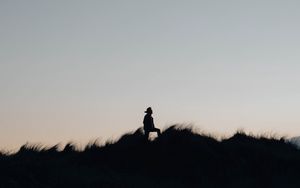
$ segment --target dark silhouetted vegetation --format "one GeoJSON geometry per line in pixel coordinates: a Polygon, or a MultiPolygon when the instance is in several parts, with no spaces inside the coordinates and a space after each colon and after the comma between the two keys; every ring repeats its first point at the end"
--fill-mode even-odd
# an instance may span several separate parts
{"type": "Polygon", "coordinates": [[[230,138],[218,140],[210,136],[194,132],[189,128],[171,126],[162,132],[161,136],[151,141],[146,141],[142,129],[124,135],[116,141],[100,145],[96,142],[88,145],[82,150],[77,150],[76,145],[69,143],[61,150],[57,145],[49,148],[37,145],[23,145],[18,152],[11,154],[0,154],[0,188],[58,188],[62,187],[83,188],[87,187],[92,188],[125,188],[129,187],[146,188],[167,187],[174,188],[178,187],[231,188],[256,188],[261,187],[265,188],[274,187],[300,188],[300,151],[293,145],[281,138],[261,137],[250,136],[242,132],[238,132],[230,138]]]}

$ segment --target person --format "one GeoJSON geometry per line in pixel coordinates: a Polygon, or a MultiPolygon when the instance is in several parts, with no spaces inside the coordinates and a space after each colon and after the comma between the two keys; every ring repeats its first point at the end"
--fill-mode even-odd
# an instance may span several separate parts
{"type": "Polygon", "coordinates": [[[148,107],[145,112],[147,114],[144,117],[143,123],[144,125],[144,129],[146,138],[148,141],[149,133],[152,132],[156,132],[159,137],[161,134],[160,129],[156,128],[155,129],[153,118],[152,116],[153,112],[151,107],[148,107]]]}

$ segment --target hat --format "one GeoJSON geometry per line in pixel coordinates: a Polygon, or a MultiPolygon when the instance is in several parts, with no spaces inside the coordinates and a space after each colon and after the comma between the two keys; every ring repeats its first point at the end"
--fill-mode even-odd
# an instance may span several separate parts
{"type": "Polygon", "coordinates": [[[151,113],[152,112],[152,108],[150,107],[148,107],[145,112],[146,113],[151,113]]]}

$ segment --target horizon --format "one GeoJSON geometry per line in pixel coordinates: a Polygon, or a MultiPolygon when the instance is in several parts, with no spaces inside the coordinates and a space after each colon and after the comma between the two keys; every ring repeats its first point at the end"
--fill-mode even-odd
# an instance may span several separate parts
{"type": "Polygon", "coordinates": [[[237,0],[227,1],[141,1],[135,0],[125,1],[57,1],[41,2],[31,0],[27,1],[0,1],[0,49],[0,88],[0,149],[16,149],[27,142],[49,145],[71,141],[82,143],[98,138],[104,140],[117,138],[126,132],[135,130],[142,126],[144,111],[151,105],[156,127],[161,129],[172,124],[192,124],[196,128],[212,134],[229,136],[240,129],[256,134],[271,133],[291,137],[300,136],[300,120],[298,116],[300,89],[300,52],[300,27],[298,23],[300,16],[298,9],[300,2],[294,1],[260,1],[242,2],[237,0]]]}

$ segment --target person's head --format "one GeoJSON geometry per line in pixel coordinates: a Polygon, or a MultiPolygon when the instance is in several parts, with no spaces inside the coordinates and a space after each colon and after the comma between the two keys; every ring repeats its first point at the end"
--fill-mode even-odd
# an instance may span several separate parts
{"type": "Polygon", "coordinates": [[[151,107],[148,107],[145,112],[145,113],[150,114],[154,113],[153,112],[151,107]]]}

